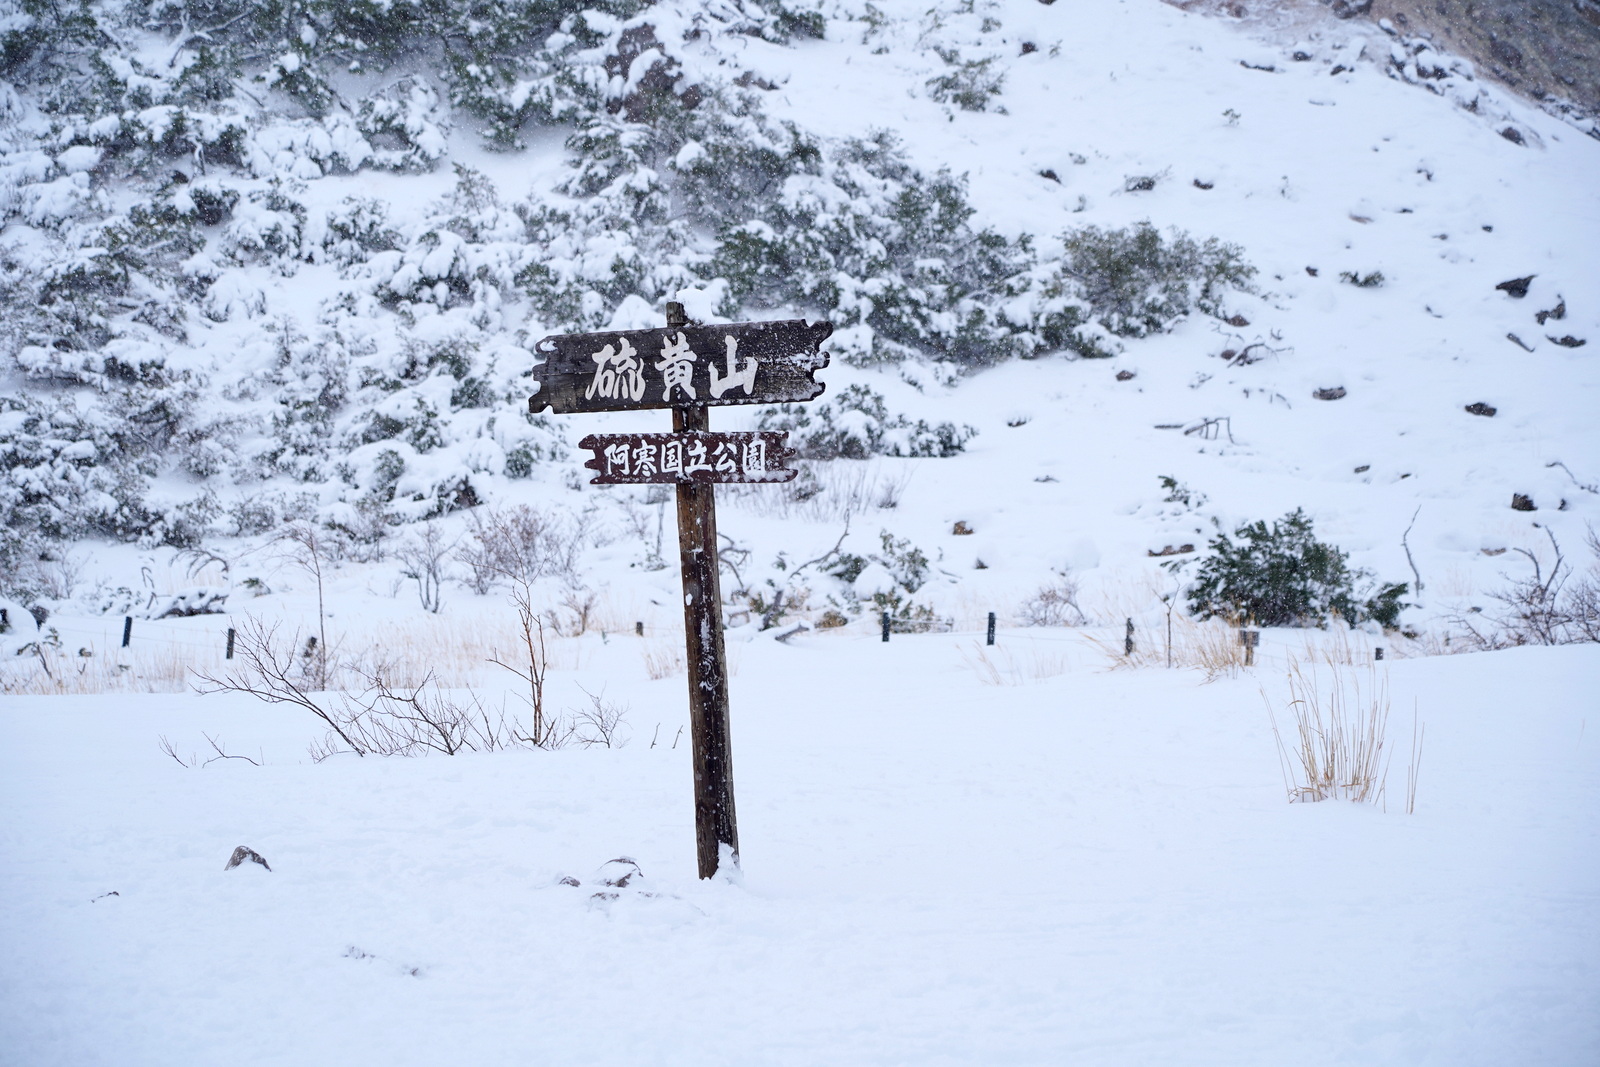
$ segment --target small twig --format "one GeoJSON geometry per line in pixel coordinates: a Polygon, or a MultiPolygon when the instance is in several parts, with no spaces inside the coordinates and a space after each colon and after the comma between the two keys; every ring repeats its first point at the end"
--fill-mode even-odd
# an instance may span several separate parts
{"type": "Polygon", "coordinates": [[[820,556],[796,567],[790,573],[791,579],[798,576],[804,569],[827,560],[837,555],[849,533],[850,525],[850,516],[847,512],[845,520],[844,529],[832,549],[820,556]]]}
{"type": "Polygon", "coordinates": [[[173,745],[165,735],[161,735],[159,741],[161,750],[172,758],[181,766],[186,768],[190,768],[194,766],[194,762],[185,763],[177,754],[173,745]]]}
{"type": "Polygon", "coordinates": [[[1600,484],[1591,484],[1580,481],[1564,462],[1558,460],[1546,464],[1546,469],[1558,467],[1565,471],[1576,486],[1582,490],[1592,494],[1600,494],[1600,484]]]}
{"type": "Polygon", "coordinates": [[[1411,522],[1402,536],[1402,545],[1413,573],[1415,581],[1415,590],[1419,595],[1423,589],[1423,584],[1408,545],[1408,537],[1421,510],[1420,504],[1413,515],[1411,522]]]}
{"type": "Polygon", "coordinates": [[[259,768],[260,763],[248,756],[228,754],[216,738],[203,733],[203,735],[218,755],[207,760],[201,766],[208,765],[218,759],[242,759],[259,768]]]}

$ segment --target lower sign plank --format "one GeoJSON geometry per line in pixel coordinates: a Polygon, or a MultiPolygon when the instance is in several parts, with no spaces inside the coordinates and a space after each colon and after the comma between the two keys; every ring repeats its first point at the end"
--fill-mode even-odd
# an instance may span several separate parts
{"type": "Polygon", "coordinates": [[[596,453],[584,466],[599,473],[590,484],[703,483],[741,483],[786,482],[796,478],[798,471],[784,466],[792,454],[785,444],[788,432],[690,432],[678,433],[591,434],[579,441],[579,447],[596,453]]]}

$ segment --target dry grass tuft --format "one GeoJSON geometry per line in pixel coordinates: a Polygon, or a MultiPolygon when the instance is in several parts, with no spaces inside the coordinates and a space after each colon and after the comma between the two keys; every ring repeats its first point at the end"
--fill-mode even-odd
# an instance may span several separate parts
{"type": "MultiPolygon", "coordinates": [[[[1332,798],[1384,805],[1389,757],[1386,753],[1390,707],[1387,676],[1371,665],[1353,668],[1334,662],[1302,664],[1291,656],[1287,674],[1289,697],[1286,710],[1293,716],[1293,737],[1286,741],[1271,699],[1261,690],[1268,707],[1286,792],[1291,802],[1316,802],[1332,798]]],[[[1406,811],[1413,812],[1421,751],[1422,730],[1414,715],[1412,754],[1408,766],[1406,811]]]]}
{"type": "MultiPolygon", "coordinates": [[[[120,625],[70,629],[55,641],[45,641],[27,655],[0,659],[0,693],[50,695],[119,692],[175,693],[188,691],[196,674],[215,674],[229,667],[225,652],[227,625],[244,626],[247,617],[206,616],[192,620],[135,621],[132,644],[120,648],[120,625]]],[[[375,616],[336,630],[329,621],[326,686],[330,689],[362,688],[366,674],[379,665],[395,686],[416,687],[427,678],[447,690],[477,687],[491,670],[490,663],[522,641],[515,616],[502,605],[493,605],[472,619],[414,613],[391,620],[375,616]]],[[[550,668],[558,670],[579,670],[587,647],[584,639],[551,637],[548,643],[550,668]]],[[[316,632],[315,620],[294,630],[295,620],[289,618],[286,634],[302,649],[308,635],[316,632]]]]}
{"type": "Polygon", "coordinates": [[[685,650],[681,639],[674,641],[670,639],[646,641],[641,647],[641,655],[647,675],[653,681],[684,674],[686,669],[685,650]]]}
{"type": "Polygon", "coordinates": [[[733,506],[763,517],[824,523],[845,522],[870,510],[895,509],[902,498],[915,470],[913,463],[903,460],[800,460],[796,465],[801,472],[798,478],[781,486],[729,484],[718,495],[733,506]]]}
{"type": "Polygon", "coordinates": [[[1066,650],[1048,650],[1030,647],[1020,654],[1005,646],[987,646],[975,641],[961,651],[964,664],[975,672],[984,684],[999,686],[1013,686],[1040,681],[1066,673],[1070,665],[1070,656],[1066,650]]]}
{"type": "Polygon", "coordinates": [[[1128,653],[1124,636],[1103,637],[1088,635],[1087,639],[1101,652],[1111,669],[1172,668],[1202,671],[1207,682],[1223,677],[1234,677],[1245,665],[1245,649],[1240,643],[1238,622],[1218,618],[1202,621],[1174,612],[1170,622],[1170,640],[1166,619],[1157,627],[1136,627],[1133,635],[1133,651],[1128,653]]]}

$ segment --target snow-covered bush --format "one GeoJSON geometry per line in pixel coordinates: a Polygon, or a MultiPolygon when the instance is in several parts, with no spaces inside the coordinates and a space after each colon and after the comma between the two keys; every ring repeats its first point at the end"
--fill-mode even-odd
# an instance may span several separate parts
{"type": "Polygon", "coordinates": [[[894,632],[922,632],[948,628],[949,621],[941,618],[928,604],[918,602],[912,597],[929,581],[931,564],[926,554],[907,539],[895,538],[887,529],[880,533],[881,551],[866,554],[839,553],[822,566],[822,570],[842,582],[840,605],[855,614],[870,606],[875,613],[887,613],[894,632]]]}
{"type": "MultiPolygon", "coordinates": [[[[355,510],[380,516],[349,535],[352,552],[371,553],[390,523],[429,518],[486,498],[499,478],[531,478],[562,449],[554,425],[523,413],[532,338],[544,332],[630,325],[687,286],[708,291],[725,318],[803,315],[834,321],[833,354],[857,363],[922,359],[961,369],[1054,352],[1105,353],[1122,321],[1102,296],[1129,287],[1098,277],[1099,260],[1067,258],[979,222],[960,174],[919,170],[888,132],[829,139],[767,113],[772,83],[746,65],[747,42],[822,35],[822,18],[806,3],[737,1],[708,7],[620,0],[396,0],[379,4],[310,0],[292,5],[91,0],[71,5],[26,4],[6,18],[0,109],[0,208],[9,238],[0,248],[0,368],[6,413],[22,419],[0,487],[5,517],[48,539],[95,535],[190,542],[219,520],[229,532],[263,531],[294,509],[351,531],[355,510]],[[530,136],[562,136],[570,166],[555,184],[506,198],[479,172],[457,165],[454,190],[419,212],[311,186],[358,170],[426,171],[446,161],[450,142],[478,133],[495,149],[517,151],[530,136]]],[[[1003,55],[996,4],[956,0],[904,21],[866,12],[870,30],[941,65],[928,91],[958,107],[993,107],[1003,55]]],[[[887,414],[875,393],[846,392],[814,411],[767,416],[795,429],[808,455],[953,455],[971,431],[887,414]]],[[[1199,265],[1186,293],[1198,308],[1248,268],[1179,241],[1161,264],[1199,265]]],[[[1188,306],[1165,296],[1160,321],[1188,306]]]]}
{"type": "Polygon", "coordinates": [[[1170,329],[1177,320],[1195,310],[1214,315],[1220,314],[1227,289],[1247,289],[1256,270],[1244,261],[1241,248],[1211,238],[1201,242],[1176,229],[1166,238],[1146,221],[1121,230],[1089,226],[1063,236],[1064,256],[1047,292],[1070,291],[1088,302],[1093,319],[1116,336],[1140,337],[1170,329]]]}
{"type": "Polygon", "coordinates": [[[1260,521],[1237,528],[1232,537],[1221,531],[1208,545],[1211,554],[1203,558],[1188,593],[1189,609],[1203,620],[1216,616],[1237,617],[1265,626],[1324,626],[1335,616],[1352,626],[1369,619],[1391,629],[1398,626],[1407,584],[1387,583],[1373,587],[1370,572],[1347,567],[1347,552],[1317,540],[1310,518],[1299,509],[1270,524],[1260,521]]]}
{"type": "Polygon", "coordinates": [[[790,431],[789,446],[805,459],[864,459],[874,455],[941,458],[959,454],[977,430],[945,421],[934,425],[920,419],[913,423],[905,414],[890,415],[882,395],[863,385],[857,384],[846,387],[828,401],[806,405],[789,404],[763,409],[758,418],[759,429],[790,431]]]}
{"type": "Polygon", "coordinates": [[[941,102],[950,103],[968,111],[986,111],[993,99],[1000,95],[1004,81],[1004,75],[995,71],[993,58],[965,59],[955,50],[946,50],[939,53],[949,67],[948,71],[929,80],[927,86],[930,97],[941,102]]]}

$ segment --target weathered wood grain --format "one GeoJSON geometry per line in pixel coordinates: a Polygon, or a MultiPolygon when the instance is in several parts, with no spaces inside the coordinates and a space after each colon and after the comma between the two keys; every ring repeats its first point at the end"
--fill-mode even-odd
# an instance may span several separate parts
{"type": "MultiPolygon", "coordinates": [[[[739,849],[732,766],[728,683],[721,613],[720,570],[714,483],[685,482],[676,486],[686,640],[686,660],[694,773],[695,814],[698,874],[702,879],[716,876],[726,848],[729,861],[737,868],[739,849]]],[[[708,430],[708,409],[681,407],[674,410],[674,430],[679,434],[705,434],[708,430]]],[[[669,314],[682,314],[679,308],[669,307],[669,314]]]]}

